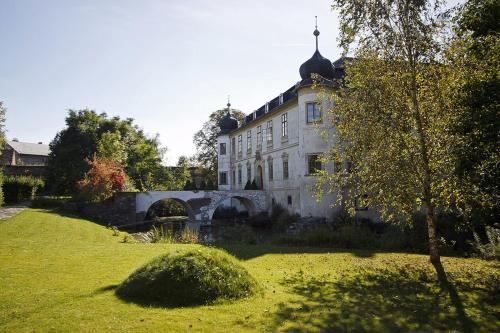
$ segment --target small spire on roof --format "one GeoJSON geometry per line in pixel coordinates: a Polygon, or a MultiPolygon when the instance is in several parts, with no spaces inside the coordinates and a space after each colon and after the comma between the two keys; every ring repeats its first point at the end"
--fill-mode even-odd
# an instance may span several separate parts
{"type": "Polygon", "coordinates": [[[316,38],[316,51],[318,51],[318,37],[320,34],[320,33],[317,28],[317,16],[315,16],[315,29],[313,33],[313,34],[316,38]]]}
{"type": "Polygon", "coordinates": [[[230,105],[231,107],[230,99],[230,95],[228,95],[227,109],[227,113],[230,114],[230,105]]]}

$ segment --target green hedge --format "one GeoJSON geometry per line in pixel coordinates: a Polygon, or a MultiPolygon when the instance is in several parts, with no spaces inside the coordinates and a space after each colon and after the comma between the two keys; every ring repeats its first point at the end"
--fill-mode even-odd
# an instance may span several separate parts
{"type": "Polygon", "coordinates": [[[5,203],[10,204],[18,203],[19,202],[33,199],[38,189],[42,188],[45,184],[42,179],[31,176],[5,176],[3,183],[3,189],[4,199],[5,203]]]}
{"type": "Polygon", "coordinates": [[[3,172],[4,171],[0,170],[0,205],[1,207],[4,203],[3,186],[4,177],[3,172]]]}

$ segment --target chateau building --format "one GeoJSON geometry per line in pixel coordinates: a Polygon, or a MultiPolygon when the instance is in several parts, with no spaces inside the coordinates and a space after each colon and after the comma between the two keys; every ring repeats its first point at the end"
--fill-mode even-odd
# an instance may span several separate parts
{"type": "Polygon", "coordinates": [[[266,191],[269,202],[281,204],[291,213],[296,213],[303,217],[309,216],[331,218],[339,207],[334,205],[335,194],[328,194],[319,202],[314,199],[311,188],[316,182],[315,172],[320,168],[333,172],[336,167],[349,168],[349,162],[344,162],[340,165],[322,165],[319,156],[327,150],[328,146],[336,142],[328,142],[320,135],[319,129],[333,130],[324,111],[329,107],[327,100],[318,98],[319,87],[328,93],[338,88],[345,73],[343,59],[332,62],[321,55],[318,49],[319,30],[313,32],[316,39],[316,49],[312,57],[301,65],[299,69],[301,80],[247,116],[241,124],[230,115],[230,103],[226,116],[219,122],[220,132],[218,139],[218,190],[242,190],[248,182],[255,182],[258,188],[266,191]],[[312,75],[317,83],[314,88],[312,75]]]}

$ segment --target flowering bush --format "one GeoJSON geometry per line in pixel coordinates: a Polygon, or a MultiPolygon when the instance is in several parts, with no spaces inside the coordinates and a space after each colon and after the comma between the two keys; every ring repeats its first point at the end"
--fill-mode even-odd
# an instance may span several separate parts
{"type": "Polygon", "coordinates": [[[121,165],[107,158],[95,158],[92,160],[86,160],[90,167],[90,170],[85,175],[84,179],[77,182],[77,186],[81,198],[87,201],[94,202],[101,202],[111,197],[114,193],[123,191],[125,184],[125,174],[121,165]]]}

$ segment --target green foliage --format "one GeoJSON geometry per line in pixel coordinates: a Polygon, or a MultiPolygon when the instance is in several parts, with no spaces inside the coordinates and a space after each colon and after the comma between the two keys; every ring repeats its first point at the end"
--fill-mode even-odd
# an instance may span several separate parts
{"type": "Polygon", "coordinates": [[[3,184],[3,190],[5,201],[5,203],[10,204],[33,199],[39,189],[44,187],[45,183],[42,179],[31,176],[5,176],[3,184]]]}
{"type": "Polygon", "coordinates": [[[121,165],[125,164],[127,160],[127,148],[126,144],[122,139],[121,133],[117,131],[115,132],[106,132],[102,134],[100,139],[97,145],[97,150],[96,154],[98,158],[102,158],[111,160],[121,165]]]}
{"type": "Polygon", "coordinates": [[[46,209],[51,208],[62,208],[66,202],[71,198],[67,197],[63,197],[43,196],[38,196],[33,199],[31,203],[31,207],[36,208],[42,208],[46,209]]]}
{"type": "MultiPolygon", "coordinates": [[[[0,103],[0,152],[4,152],[3,151],[5,144],[5,127],[6,113],[6,109],[1,100],[0,103]]],[[[0,170],[0,206],[3,205],[4,201],[3,186],[3,170],[0,170]]]]}
{"type": "Polygon", "coordinates": [[[216,235],[217,244],[258,244],[258,236],[252,227],[248,225],[242,224],[240,225],[232,225],[220,227],[215,229],[214,232],[216,235]]]}
{"type": "Polygon", "coordinates": [[[454,195],[456,188],[455,165],[452,153],[455,141],[449,130],[455,120],[450,99],[444,98],[449,92],[449,67],[436,65],[443,56],[443,34],[447,25],[447,17],[440,0],[374,1],[367,0],[361,1],[335,0],[333,7],[340,12],[340,42],[346,51],[355,44],[355,60],[346,60],[346,75],[344,84],[338,92],[320,95],[325,101],[327,120],[336,130],[322,133],[338,142],[324,155],[325,164],[343,164],[351,162],[352,168],[341,168],[336,172],[325,170],[320,171],[316,189],[319,198],[325,193],[343,191],[343,195],[337,195],[337,200],[355,214],[356,200],[366,197],[365,204],[381,213],[385,219],[394,220],[410,217],[414,210],[424,208],[427,215],[431,260],[439,262],[436,210],[438,206],[446,210],[453,208],[454,195]]]}
{"type": "Polygon", "coordinates": [[[186,209],[183,204],[177,201],[170,199],[163,199],[165,200],[160,200],[152,204],[148,211],[146,215],[146,220],[154,219],[159,217],[178,216],[188,216],[186,209]]]}
{"type": "Polygon", "coordinates": [[[125,173],[129,177],[133,187],[139,190],[152,190],[160,186],[167,186],[172,180],[172,174],[167,168],[161,165],[162,158],[165,148],[161,148],[158,136],[148,138],[141,129],[134,125],[132,119],[123,120],[118,117],[109,118],[105,113],[98,114],[92,110],[85,109],[76,111],[71,109],[66,119],[66,128],[59,132],[50,144],[51,152],[49,159],[49,175],[48,182],[55,194],[72,195],[76,193],[76,184],[90,168],[84,160],[93,158],[95,154],[112,158],[117,161],[124,160],[123,165],[125,173]]]}
{"type": "Polygon", "coordinates": [[[193,185],[191,181],[189,180],[187,180],[183,188],[183,190],[188,191],[194,190],[193,189],[193,185]]]}
{"type": "Polygon", "coordinates": [[[163,225],[157,226],[153,225],[153,227],[151,231],[152,235],[151,239],[152,243],[175,243],[175,239],[173,231],[171,228],[167,228],[163,225]]]}
{"type": "Polygon", "coordinates": [[[156,306],[180,306],[210,304],[222,300],[233,300],[254,295],[258,289],[257,283],[241,265],[230,255],[220,250],[205,248],[201,248],[196,250],[178,253],[173,253],[161,256],[132,273],[115,291],[118,296],[129,301],[156,306]]]}
{"type": "Polygon", "coordinates": [[[4,196],[3,185],[4,179],[3,170],[0,170],[0,205],[1,207],[4,203],[4,196]]]}
{"type": "MultiPolygon", "coordinates": [[[[227,113],[227,109],[222,109],[214,112],[209,116],[209,120],[203,124],[203,128],[194,134],[193,139],[196,149],[195,161],[197,161],[198,165],[207,170],[207,180],[210,180],[215,183],[217,182],[217,154],[218,150],[217,143],[217,137],[220,130],[218,124],[220,120],[227,113]]],[[[231,115],[237,119],[241,123],[246,115],[242,112],[235,109],[230,110],[231,115]]]]}
{"type": "Polygon", "coordinates": [[[181,232],[179,239],[179,242],[183,244],[195,244],[199,243],[199,234],[197,230],[189,228],[190,227],[185,227],[181,232]]]}
{"type": "Polygon", "coordinates": [[[257,185],[256,180],[254,179],[251,184],[251,187],[248,189],[253,190],[257,190],[259,189],[257,185]]]}
{"type": "Polygon", "coordinates": [[[298,221],[299,217],[297,214],[289,214],[287,210],[280,204],[273,204],[272,206],[270,220],[273,228],[277,231],[286,231],[289,226],[294,223],[298,221]]]}
{"type": "Polygon", "coordinates": [[[270,227],[272,222],[267,212],[263,212],[259,213],[249,217],[248,222],[252,227],[261,228],[265,228],[270,227]]]}
{"type": "Polygon", "coordinates": [[[471,244],[476,254],[480,257],[484,259],[491,260],[493,259],[500,260],[500,230],[498,227],[494,227],[486,226],[485,228],[486,242],[483,242],[478,234],[474,232],[474,240],[471,244]]]}
{"type": "Polygon", "coordinates": [[[206,190],[217,190],[217,188],[212,180],[213,179],[208,179],[207,183],[207,187],[206,190]]]}
{"type": "Polygon", "coordinates": [[[458,138],[455,154],[458,160],[457,171],[460,181],[460,196],[462,207],[468,220],[475,225],[492,225],[497,222],[500,214],[500,170],[500,123],[499,118],[500,80],[498,74],[500,70],[500,2],[495,0],[469,0],[460,9],[456,18],[457,24],[455,28],[456,36],[447,54],[448,65],[455,69],[451,98],[454,103],[453,108],[460,112],[453,129],[458,138]]]}
{"type": "Polygon", "coordinates": [[[251,188],[251,184],[250,180],[247,180],[247,181],[244,187],[244,190],[250,190],[251,188]]]}

